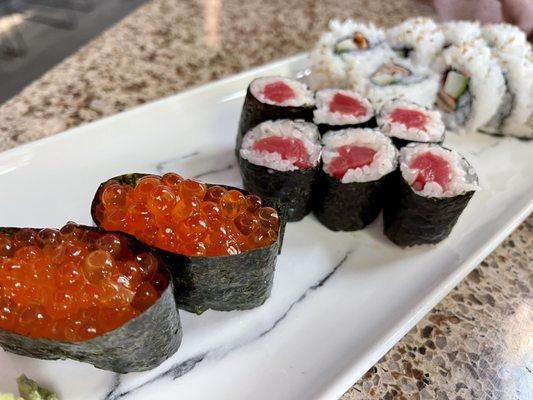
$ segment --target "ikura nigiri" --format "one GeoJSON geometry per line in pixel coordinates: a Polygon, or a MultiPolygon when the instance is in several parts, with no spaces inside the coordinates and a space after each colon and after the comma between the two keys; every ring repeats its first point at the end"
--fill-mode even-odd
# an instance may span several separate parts
{"type": "Polygon", "coordinates": [[[60,229],[0,228],[0,343],[5,349],[21,354],[50,359],[67,357],[92,363],[101,368],[122,372],[139,371],[155,367],[178,348],[181,338],[178,315],[168,270],[160,258],[146,246],[121,233],[109,232],[70,223],[60,229]],[[147,344],[141,337],[153,321],[158,321],[157,340],[147,344]],[[139,354],[144,348],[152,349],[149,358],[139,354]],[[104,349],[108,356],[104,357],[104,349]]]}
{"type": "Polygon", "coordinates": [[[92,214],[97,225],[108,230],[126,232],[156,249],[168,261],[177,291],[179,305],[188,310],[199,313],[208,308],[226,310],[252,308],[263,303],[270,293],[280,234],[280,219],[276,210],[265,203],[260,197],[235,188],[218,185],[210,185],[194,180],[186,179],[175,173],[168,173],[162,176],[135,174],[125,175],[111,179],[101,185],[93,201],[92,214]]]}

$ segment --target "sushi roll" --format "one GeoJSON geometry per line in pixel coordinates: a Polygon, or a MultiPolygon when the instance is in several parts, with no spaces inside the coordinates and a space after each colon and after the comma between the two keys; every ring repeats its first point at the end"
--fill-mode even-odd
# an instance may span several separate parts
{"type": "Polygon", "coordinates": [[[314,193],[314,212],[318,220],[328,228],[334,231],[355,231],[363,228],[376,219],[382,208],[386,183],[390,173],[396,169],[398,152],[392,144],[391,140],[378,131],[367,128],[361,129],[349,129],[327,132],[323,138],[323,166],[319,172],[314,193]]]}
{"type": "Polygon", "coordinates": [[[348,88],[352,86],[347,70],[352,69],[352,76],[364,81],[376,65],[393,56],[394,52],[385,41],[385,32],[373,24],[361,23],[350,19],[344,21],[332,20],[329,24],[329,31],[323,34],[310,56],[311,66],[310,85],[315,90],[327,88],[348,88]]]}
{"type": "Polygon", "coordinates": [[[505,83],[501,69],[496,60],[492,58],[490,50],[481,40],[450,47],[443,52],[437,63],[436,68],[441,77],[441,83],[435,106],[442,114],[444,123],[448,128],[457,132],[474,131],[489,121],[497,112],[505,91],[505,83]]]}
{"type": "Polygon", "coordinates": [[[320,133],[323,134],[328,131],[348,128],[363,127],[376,127],[376,122],[372,105],[366,98],[354,91],[341,89],[324,89],[316,92],[316,108],[314,111],[314,122],[318,127],[320,133]]]}
{"type": "Polygon", "coordinates": [[[487,24],[482,27],[482,36],[489,46],[497,50],[512,49],[512,52],[516,54],[518,52],[523,54],[527,52],[530,47],[525,32],[520,29],[517,26],[505,23],[496,23],[494,24],[487,24]]]}
{"type": "Polygon", "coordinates": [[[493,54],[499,65],[503,73],[505,85],[505,90],[500,104],[494,116],[484,125],[479,129],[483,132],[493,134],[499,134],[513,136],[523,138],[533,138],[533,126],[527,124],[528,120],[533,111],[533,103],[530,96],[533,90],[533,63],[526,58],[521,56],[520,50],[515,47],[509,47],[504,50],[493,50],[493,54]]]}
{"type": "Polygon", "coordinates": [[[403,247],[424,244],[435,244],[448,237],[458,219],[478,187],[478,179],[474,170],[468,162],[455,151],[433,144],[419,144],[411,143],[400,150],[399,162],[400,166],[387,188],[387,194],[384,206],[384,233],[394,243],[403,247]]]}
{"type": "Polygon", "coordinates": [[[239,165],[244,187],[251,192],[256,193],[271,203],[276,205],[284,219],[290,222],[298,221],[311,211],[311,193],[320,158],[321,148],[318,129],[315,125],[302,121],[278,120],[264,122],[246,133],[239,151],[239,165]]]}
{"type": "Polygon", "coordinates": [[[391,28],[387,32],[387,41],[400,58],[409,58],[415,64],[423,66],[430,66],[433,62],[438,54],[441,52],[445,42],[445,36],[438,26],[432,19],[425,17],[416,17],[407,19],[401,23],[391,28]]]}
{"type": "Polygon", "coordinates": [[[443,46],[443,50],[453,45],[459,45],[463,43],[477,40],[482,37],[482,31],[481,26],[478,21],[455,20],[457,21],[449,21],[441,24],[440,29],[445,38],[443,46]]]}
{"type": "Polygon", "coordinates": [[[147,246],[127,235],[69,223],[59,230],[26,228],[0,228],[0,346],[6,350],[21,355],[44,359],[68,358],[92,364],[98,368],[121,373],[149,370],[159,365],[176,351],[181,343],[182,331],[172,282],[164,261],[147,246]]]}
{"type": "MultiPolygon", "coordinates": [[[[424,106],[431,107],[435,101],[439,85],[439,79],[438,75],[430,69],[426,67],[414,65],[410,60],[406,59],[394,58],[379,64],[372,72],[367,80],[361,85],[354,87],[357,90],[363,91],[375,107],[379,108],[384,103],[392,98],[400,98],[408,100],[424,106]]],[[[357,78],[354,78],[353,83],[357,82],[357,78]]]]}
{"type": "Polygon", "coordinates": [[[383,105],[377,118],[379,128],[381,132],[390,137],[397,148],[400,148],[411,142],[437,143],[440,144],[444,141],[445,127],[439,112],[418,105],[414,103],[403,100],[391,100],[383,105]]]}
{"type": "Polygon", "coordinates": [[[139,174],[128,174],[113,178],[100,185],[92,204],[92,217],[96,224],[104,229],[125,232],[154,248],[169,267],[176,292],[176,299],[180,308],[199,314],[208,309],[223,311],[250,309],[263,304],[270,295],[278,250],[279,229],[280,221],[276,210],[266,206],[261,198],[235,188],[217,185],[209,185],[193,180],[185,179],[174,173],[168,173],[162,176],[139,174]]]}
{"type": "Polygon", "coordinates": [[[276,76],[256,78],[249,85],[241,114],[238,131],[237,144],[237,149],[239,148],[243,135],[258,124],[267,120],[284,119],[300,119],[312,121],[314,104],[314,95],[309,89],[306,84],[293,79],[276,76]]]}

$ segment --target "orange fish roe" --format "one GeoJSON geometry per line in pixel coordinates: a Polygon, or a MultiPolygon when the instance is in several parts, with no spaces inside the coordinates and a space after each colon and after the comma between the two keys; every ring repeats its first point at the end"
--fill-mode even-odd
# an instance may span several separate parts
{"type": "Polygon", "coordinates": [[[0,328],[26,336],[66,341],[80,341],[87,340],[119,327],[152,305],[168,285],[167,276],[159,271],[157,258],[150,252],[134,254],[128,246],[123,236],[90,230],[71,223],[64,226],[61,230],[47,229],[19,229],[9,235],[0,231],[0,328]]]}
{"type": "Polygon", "coordinates": [[[269,245],[277,240],[279,224],[278,213],[272,207],[263,207],[261,199],[254,195],[245,195],[237,190],[229,190],[220,186],[210,186],[194,180],[185,179],[174,173],[168,173],[161,177],[153,176],[143,177],[133,189],[130,185],[109,181],[101,193],[101,201],[95,211],[102,227],[108,230],[116,230],[129,233],[148,244],[172,252],[190,256],[213,256],[237,254],[252,249],[269,245]]]}

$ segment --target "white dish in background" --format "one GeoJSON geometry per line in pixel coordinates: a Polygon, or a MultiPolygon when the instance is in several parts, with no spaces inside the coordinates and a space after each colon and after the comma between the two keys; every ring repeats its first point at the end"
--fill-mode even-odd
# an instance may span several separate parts
{"type": "MultiPolygon", "coordinates": [[[[15,391],[15,379],[21,372],[56,390],[64,399],[156,399],[171,398],[194,399],[335,399],[341,395],[425,314],[498,245],[533,209],[533,152],[533,143],[472,133],[464,136],[449,134],[445,144],[464,153],[478,172],[482,188],[474,197],[449,238],[436,247],[420,247],[404,250],[393,245],[382,234],[381,218],[366,229],[355,233],[334,233],[321,226],[312,215],[287,227],[283,253],[279,257],[272,296],[261,308],[243,312],[207,312],[200,316],[181,311],[184,333],[183,345],[173,357],[152,371],[121,376],[72,361],[43,361],[0,352],[0,391],[15,391]]],[[[308,67],[306,56],[301,55],[271,64],[71,130],[0,154],[0,226],[59,226],[69,220],[91,224],[89,210],[91,201],[98,184],[110,177],[128,172],[161,172],[173,170],[190,177],[196,176],[210,182],[241,185],[233,151],[237,123],[247,83],[255,77],[266,75],[294,75],[308,67]]]]}

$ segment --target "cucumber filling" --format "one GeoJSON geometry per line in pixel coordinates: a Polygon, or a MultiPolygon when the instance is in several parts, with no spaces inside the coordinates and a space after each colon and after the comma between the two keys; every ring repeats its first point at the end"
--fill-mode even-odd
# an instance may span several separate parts
{"type": "Polygon", "coordinates": [[[467,91],[470,78],[454,70],[449,70],[446,74],[443,80],[442,86],[438,94],[437,105],[447,113],[452,113],[458,109],[460,99],[467,91]]]}

